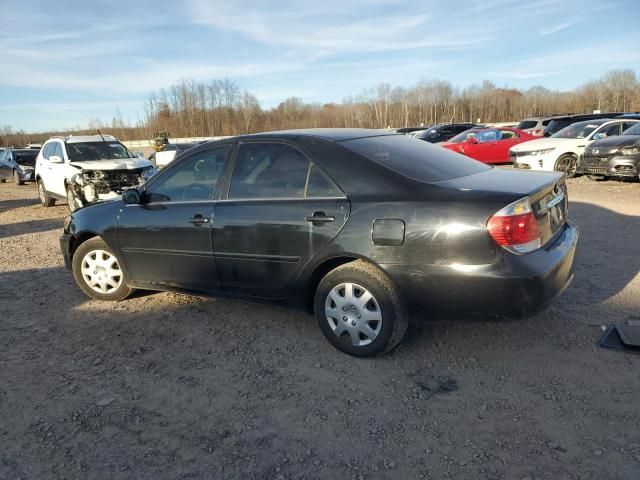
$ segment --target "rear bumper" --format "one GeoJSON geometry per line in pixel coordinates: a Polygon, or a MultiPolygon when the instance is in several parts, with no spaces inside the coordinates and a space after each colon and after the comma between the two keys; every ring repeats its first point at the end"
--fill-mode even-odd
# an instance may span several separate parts
{"type": "Polygon", "coordinates": [[[66,268],[70,269],[72,268],[71,255],[71,251],[70,251],[72,235],[70,234],[64,233],[59,240],[61,251],[64,261],[66,268]]]}
{"type": "Polygon", "coordinates": [[[574,264],[579,234],[577,227],[567,222],[563,231],[552,243],[533,253],[519,256],[506,253],[498,264],[480,265],[401,265],[391,264],[381,265],[397,286],[411,309],[436,311],[459,314],[476,315],[490,315],[520,318],[531,316],[545,309],[566,289],[573,279],[574,264]]]}

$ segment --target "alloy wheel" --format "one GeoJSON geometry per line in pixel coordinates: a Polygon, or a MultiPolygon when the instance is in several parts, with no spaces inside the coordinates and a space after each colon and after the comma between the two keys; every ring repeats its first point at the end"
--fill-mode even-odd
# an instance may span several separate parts
{"type": "Polygon", "coordinates": [[[382,327],[382,313],[379,305],[372,293],[362,286],[352,283],[343,283],[333,288],[327,296],[325,303],[325,317],[331,329],[335,335],[341,338],[348,335],[353,346],[361,347],[371,344],[378,336],[382,327]]]}
{"type": "Polygon", "coordinates": [[[87,253],[82,260],[81,267],[82,276],[87,285],[93,290],[102,294],[109,294],[119,288],[123,280],[123,275],[116,257],[104,250],[92,250],[87,253]]]}

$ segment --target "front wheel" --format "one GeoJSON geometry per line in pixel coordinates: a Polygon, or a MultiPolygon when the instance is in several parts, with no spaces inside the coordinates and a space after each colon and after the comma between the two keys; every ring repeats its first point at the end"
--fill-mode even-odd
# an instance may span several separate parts
{"type": "Polygon", "coordinates": [[[39,199],[42,206],[45,207],[52,207],[55,203],[55,199],[50,197],[44,186],[42,179],[38,179],[37,182],[39,199]]]}
{"type": "Polygon", "coordinates": [[[408,326],[408,317],[398,291],[391,281],[384,273],[371,264],[359,260],[338,267],[327,274],[321,281],[316,291],[314,304],[316,318],[323,334],[337,349],[354,356],[368,356],[388,352],[398,345],[404,336],[408,326]]]}
{"type": "Polygon", "coordinates": [[[577,168],[577,159],[575,155],[571,154],[562,154],[557,160],[554,167],[554,171],[564,172],[567,178],[571,178],[575,176],[577,168]]]}
{"type": "Polygon", "coordinates": [[[126,285],[124,271],[119,259],[101,238],[95,237],[81,244],[74,253],[72,263],[72,271],[77,284],[89,297],[99,300],[112,301],[125,300],[134,290],[126,285]]]}

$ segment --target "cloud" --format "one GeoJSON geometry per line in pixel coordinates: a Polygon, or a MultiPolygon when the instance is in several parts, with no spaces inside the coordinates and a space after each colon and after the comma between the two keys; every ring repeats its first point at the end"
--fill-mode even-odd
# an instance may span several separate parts
{"type": "Polygon", "coordinates": [[[576,22],[564,22],[566,23],[561,23],[556,25],[539,30],[539,35],[544,36],[559,32],[560,31],[564,30],[574,25],[575,25],[576,22]]]}

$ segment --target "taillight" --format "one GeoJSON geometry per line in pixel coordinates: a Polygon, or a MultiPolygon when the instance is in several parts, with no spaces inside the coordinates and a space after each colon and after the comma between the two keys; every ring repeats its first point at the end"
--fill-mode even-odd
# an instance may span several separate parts
{"type": "Polygon", "coordinates": [[[541,236],[533,210],[532,210],[529,198],[525,198],[517,201],[500,210],[490,218],[487,223],[487,227],[488,231],[492,237],[499,245],[513,253],[520,254],[529,253],[541,247],[541,236]]]}

